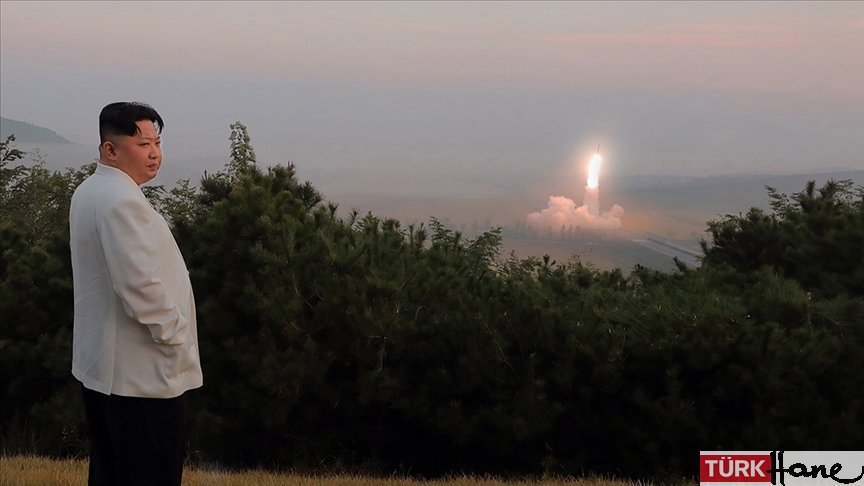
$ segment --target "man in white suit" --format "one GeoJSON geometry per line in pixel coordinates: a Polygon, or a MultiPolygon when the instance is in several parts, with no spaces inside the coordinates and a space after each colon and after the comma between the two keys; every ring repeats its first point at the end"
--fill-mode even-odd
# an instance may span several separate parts
{"type": "Polygon", "coordinates": [[[89,485],[180,485],[186,452],[184,392],[202,386],[194,299],[186,265],[165,220],[152,208],[139,186],[154,178],[162,163],[161,140],[163,121],[157,112],[146,104],[121,102],[107,105],[99,115],[100,157],[96,171],[75,190],[70,211],[71,250],[75,301],[72,374],[81,382],[91,441],[89,485]]]}

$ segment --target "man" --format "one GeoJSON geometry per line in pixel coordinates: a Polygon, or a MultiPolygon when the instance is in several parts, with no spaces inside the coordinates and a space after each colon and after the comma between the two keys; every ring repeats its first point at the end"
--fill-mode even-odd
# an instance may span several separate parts
{"type": "Polygon", "coordinates": [[[81,382],[91,441],[89,485],[180,485],[186,452],[184,392],[202,386],[194,300],[186,266],[165,220],[152,208],[139,187],[154,178],[162,163],[161,137],[163,122],[156,110],[145,104],[120,102],[107,105],[99,116],[100,156],[96,171],[75,190],[70,207],[71,247],[75,303],[72,374],[81,382]]]}

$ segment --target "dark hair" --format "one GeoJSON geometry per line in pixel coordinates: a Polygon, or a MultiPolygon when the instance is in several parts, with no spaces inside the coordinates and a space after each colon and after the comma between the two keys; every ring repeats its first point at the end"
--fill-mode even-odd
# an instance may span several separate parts
{"type": "Polygon", "coordinates": [[[122,135],[127,136],[135,136],[139,131],[136,121],[149,120],[153,122],[160,134],[164,125],[162,118],[152,107],[144,103],[132,102],[116,102],[108,105],[103,108],[99,116],[100,147],[109,137],[122,135]]]}

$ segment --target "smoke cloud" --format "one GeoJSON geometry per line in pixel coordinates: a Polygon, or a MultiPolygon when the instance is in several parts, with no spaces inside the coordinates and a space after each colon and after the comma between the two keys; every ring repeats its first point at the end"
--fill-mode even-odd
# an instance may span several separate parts
{"type": "MultiPolygon", "coordinates": [[[[624,214],[623,208],[616,204],[607,212],[600,214],[593,214],[588,203],[578,207],[572,199],[561,196],[553,196],[549,198],[548,207],[540,211],[529,214],[527,218],[527,223],[536,229],[545,231],[550,228],[554,231],[559,231],[562,226],[567,229],[571,226],[575,228],[580,227],[584,229],[618,229],[622,226],[620,217],[624,214]]],[[[589,199],[589,192],[586,187],[586,199],[589,199]]]]}
{"type": "Polygon", "coordinates": [[[600,213],[599,208],[599,177],[602,160],[599,153],[599,144],[597,152],[591,159],[589,166],[589,174],[586,183],[582,206],[576,207],[576,203],[571,199],[560,196],[553,196],[549,198],[548,208],[529,214],[527,218],[527,224],[538,230],[545,231],[549,229],[555,231],[580,228],[585,229],[618,229],[622,226],[620,218],[624,212],[623,208],[616,204],[608,212],[600,213]]]}

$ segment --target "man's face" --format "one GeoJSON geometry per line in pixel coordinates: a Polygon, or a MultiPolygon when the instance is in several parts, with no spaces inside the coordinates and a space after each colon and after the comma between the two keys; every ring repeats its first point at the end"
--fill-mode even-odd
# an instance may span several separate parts
{"type": "Polygon", "coordinates": [[[135,122],[139,129],[138,133],[130,137],[122,136],[114,138],[103,145],[103,157],[108,159],[108,164],[121,170],[131,177],[137,184],[141,185],[153,179],[156,175],[161,165],[162,160],[161,139],[152,121],[148,120],[135,122]]]}

